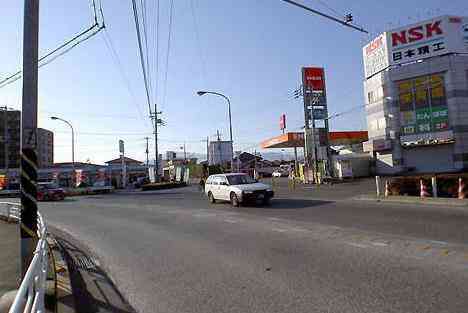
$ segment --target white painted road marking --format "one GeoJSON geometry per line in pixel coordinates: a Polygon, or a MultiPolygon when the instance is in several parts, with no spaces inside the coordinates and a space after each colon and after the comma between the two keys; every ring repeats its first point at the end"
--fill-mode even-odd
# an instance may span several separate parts
{"type": "Polygon", "coordinates": [[[371,244],[375,246],[379,246],[384,247],[388,246],[388,244],[383,242],[372,242],[371,244]]]}
{"type": "Polygon", "coordinates": [[[354,247],[362,248],[366,248],[368,247],[367,245],[351,242],[346,242],[346,244],[354,247]]]}
{"type": "Polygon", "coordinates": [[[238,223],[239,221],[238,220],[230,219],[224,219],[225,222],[230,223],[238,223]]]}
{"type": "Polygon", "coordinates": [[[287,232],[288,230],[287,229],[277,228],[273,228],[272,231],[281,232],[287,232]]]}

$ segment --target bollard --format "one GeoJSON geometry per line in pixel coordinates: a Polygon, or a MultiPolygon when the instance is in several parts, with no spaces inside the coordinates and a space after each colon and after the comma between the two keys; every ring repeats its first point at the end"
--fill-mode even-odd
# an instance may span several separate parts
{"type": "Polygon", "coordinates": [[[375,176],[376,184],[376,189],[377,197],[380,197],[380,176],[375,176]]]}
{"type": "Polygon", "coordinates": [[[437,184],[437,180],[436,176],[433,176],[432,179],[432,185],[433,197],[436,198],[438,197],[437,184]]]}
{"type": "Polygon", "coordinates": [[[428,193],[427,188],[425,184],[424,183],[423,179],[420,179],[420,197],[423,198],[430,196],[429,191],[428,193]]]}
{"type": "Polygon", "coordinates": [[[385,194],[384,192],[385,197],[388,197],[390,194],[390,184],[388,180],[386,180],[385,183],[385,194]]]}
{"type": "Polygon", "coordinates": [[[458,199],[464,199],[466,198],[465,191],[465,187],[463,179],[460,176],[459,180],[458,197],[458,199]]]}

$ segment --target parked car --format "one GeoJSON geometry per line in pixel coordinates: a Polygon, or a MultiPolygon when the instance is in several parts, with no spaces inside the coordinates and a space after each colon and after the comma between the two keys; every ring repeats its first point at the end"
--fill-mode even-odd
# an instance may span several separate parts
{"type": "Polygon", "coordinates": [[[251,202],[269,204],[274,195],[274,193],[270,185],[258,182],[246,174],[242,173],[232,173],[228,174],[218,174],[209,176],[205,184],[205,193],[211,203],[215,203],[217,200],[230,201],[232,205],[236,207],[242,204],[251,202]]]}
{"type": "Polygon", "coordinates": [[[272,177],[281,177],[282,175],[283,174],[279,171],[275,171],[272,173],[272,177]]]}
{"type": "Polygon", "coordinates": [[[40,201],[60,200],[64,200],[65,196],[65,192],[62,188],[58,187],[58,185],[52,182],[40,182],[37,186],[37,200],[40,201]]]}
{"type": "Polygon", "coordinates": [[[288,171],[283,170],[279,169],[280,170],[275,170],[272,174],[273,177],[287,177],[288,175],[288,171]]]}

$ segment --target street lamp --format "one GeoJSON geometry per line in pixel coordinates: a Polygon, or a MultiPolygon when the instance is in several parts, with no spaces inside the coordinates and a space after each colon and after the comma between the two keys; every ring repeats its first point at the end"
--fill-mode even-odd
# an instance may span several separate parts
{"type": "Polygon", "coordinates": [[[197,96],[202,96],[206,94],[210,94],[219,96],[224,98],[227,102],[228,106],[229,122],[230,133],[231,151],[231,171],[233,171],[234,167],[233,162],[234,156],[233,143],[232,126],[231,109],[231,105],[230,101],[228,97],[221,93],[210,91],[197,91],[197,96]]]}
{"type": "MultiPolygon", "coordinates": [[[[75,167],[74,150],[75,150],[74,145],[74,130],[72,124],[68,121],[64,119],[54,116],[49,117],[53,120],[59,120],[65,123],[69,126],[70,126],[72,133],[72,162],[73,176],[75,173],[75,167]]],[[[71,183],[74,185],[74,182],[71,183]]]]}

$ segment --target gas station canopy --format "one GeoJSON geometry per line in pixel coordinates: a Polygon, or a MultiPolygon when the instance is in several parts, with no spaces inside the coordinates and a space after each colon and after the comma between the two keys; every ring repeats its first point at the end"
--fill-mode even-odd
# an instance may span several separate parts
{"type": "MultiPolygon", "coordinates": [[[[289,132],[279,136],[268,139],[260,143],[262,149],[277,148],[285,148],[304,147],[304,132],[289,132]]],[[[333,146],[340,145],[347,145],[365,142],[368,140],[368,131],[337,131],[335,132],[329,132],[328,137],[329,141],[329,145],[333,146]]]]}

